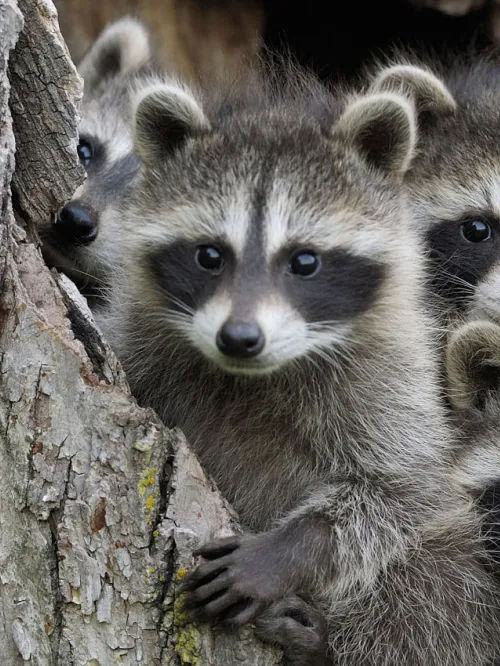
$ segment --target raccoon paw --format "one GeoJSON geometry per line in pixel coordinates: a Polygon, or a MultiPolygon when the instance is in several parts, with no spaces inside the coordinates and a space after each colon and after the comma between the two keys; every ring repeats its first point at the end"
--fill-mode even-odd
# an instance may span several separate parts
{"type": "Polygon", "coordinates": [[[274,603],[260,615],[255,624],[256,628],[256,635],[265,642],[279,647],[283,650],[286,666],[331,666],[332,662],[328,656],[327,623],[322,613],[298,596],[292,596],[274,603]]]}
{"type": "Polygon", "coordinates": [[[235,536],[208,543],[193,554],[203,556],[207,562],[201,564],[191,573],[186,576],[180,590],[185,595],[184,607],[197,621],[229,626],[240,626],[251,621],[268,605],[283,596],[281,592],[281,572],[273,541],[264,534],[257,536],[235,536]]]}

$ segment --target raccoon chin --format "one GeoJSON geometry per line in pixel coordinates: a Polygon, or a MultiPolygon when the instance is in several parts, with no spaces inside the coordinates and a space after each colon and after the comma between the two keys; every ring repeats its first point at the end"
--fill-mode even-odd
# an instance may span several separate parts
{"type": "Polygon", "coordinates": [[[279,361],[277,359],[266,357],[259,359],[241,360],[226,358],[221,353],[215,352],[207,355],[204,351],[204,356],[206,357],[222,371],[229,374],[250,377],[260,377],[272,374],[283,369],[287,365],[291,363],[290,359],[279,361]]]}

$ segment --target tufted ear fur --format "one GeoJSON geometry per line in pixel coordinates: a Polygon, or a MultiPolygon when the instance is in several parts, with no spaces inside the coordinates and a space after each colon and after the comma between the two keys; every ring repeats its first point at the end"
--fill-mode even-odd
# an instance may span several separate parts
{"type": "Polygon", "coordinates": [[[400,64],[381,69],[372,81],[369,89],[369,93],[394,92],[410,96],[414,103],[419,119],[426,112],[436,117],[451,115],[456,109],[457,105],[452,95],[444,83],[431,72],[419,66],[400,64]]]}
{"type": "Polygon", "coordinates": [[[152,58],[150,39],[148,32],[144,25],[137,20],[130,18],[122,18],[106,27],[84,56],[78,67],[79,72],[84,80],[84,94],[90,93],[103,82],[118,76],[134,72],[147,63],[152,58]]]}
{"type": "Polygon", "coordinates": [[[482,409],[488,396],[494,395],[500,388],[500,326],[488,321],[474,321],[463,325],[450,336],[446,351],[446,370],[450,400],[453,406],[458,409],[469,409],[473,408],[482,409]]]}
{"type": "Polygon", "coordinates": [[[334,130],[335,135],[340,136],[352,146],[366,163],[389,177],[401,178],[409,167],[414,151],[416,140],[416,123],[414,110],[411,102],[404,97],[393,93],[382,93],[361,97],[350,103],[347,107],[334,130]]]}
{"type": "Polygon", "coordinates": [[[189,136],[209,128],[209,124],[201,107],[196,100],[189,89],[180,85],[159,82],[150,85],[141,90],[136,97],[134,104],[134,130],[136,151],[143,162],[150,165],[155,165],[180,145],[189,136]]]}

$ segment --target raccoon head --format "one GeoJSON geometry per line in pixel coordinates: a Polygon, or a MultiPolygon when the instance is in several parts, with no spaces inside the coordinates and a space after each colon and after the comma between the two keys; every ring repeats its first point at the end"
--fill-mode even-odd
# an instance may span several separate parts
{"type": "Polygon", "coordinates": [[[143,91],[136,100],[134,128],[136,149],[144,168],[125,215],[140,222],[141,232],[128,237],[128,281],[135,291],[131,301],[142,306],[137,319],[151,317],[153,327],[164,326],[163,340],[182,339],[224,371],[249,375],[266,373],[343,345],[350,333],[369,313],[378,312],[382,328],[389,293],[404,300],[400,277],[393,279],[398,267],[412,261],[406,221],[401,199],[401,181],[411,159],[415,142],[415,121],[411,104],[400,96],[386,93],[352,100],[336,123],[326,112],[322,123],[305,113],[298,113],[290,103],[252,111],[209,113],[197,96],[184,86],[158,85],[143,91]]]}
{"type": "Polygon", "coordinates": [[[134,153],[129,116],[129,89],[134,80],[150,61],[151,51],[147,30],[138,21],[127,18],[113,23],[105,29],[84,57],[78,68],[84,80],[84,92],[79,129],[78,155],[87,175],[85,183],[77,189],[71,201],[60,210],[54,222],[41,230],[44,252],[49,263],[65,271],[79,283],[93,286],[101,280],[109,265],[110,242],[108,238],[97,238],[105,224],[108,210],[126,191],[138,173],[139,163],[134,153]]]}
{"type": "Polygon", "coordinates": [[[500,314],[500,302],[495,306],[494,290],[500,278],[500,247],[500,145],[498,141],[500,118],[498,63],[492,60],[478,58],[471,61],[459,62],[444,71],[444,81],[427,68],[404,64],[389,67],[379,72],[372,84],[372,90],[396,90],[410,95],[416,104],[419,121],[419,147],[406,181],[415,219],[425,239],[429,255],[430,286],[447,315],[454,317],[468,311],[479,291],[484,292],[483,301],[500,314]]]}

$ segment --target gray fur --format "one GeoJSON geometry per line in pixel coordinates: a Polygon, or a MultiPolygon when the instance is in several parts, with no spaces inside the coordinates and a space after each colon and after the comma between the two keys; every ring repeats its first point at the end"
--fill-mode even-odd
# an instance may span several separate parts
{"type": "Polygon", "coordinates": [[[446,362],[449,396],[453,409],[452,415],[459,433],[454,463],[454,479],[460,492],[465,489],[477,502],[482,516],[482,529],[488,549],[490,569],[500,581],[500,505],[498,500],[500,489],[500,325],[487,320],[474,320],[460,326],[451,336],[446,351],[446,362]]]}
{"type": "Polygon", "coordinates": [[[82,205],[98,223],[98,234],[96,239],[87,245],[65,238],[58,232],[53,220],[40,228],[44,255],[47,262],[69,275],[87,293],[100,292],[107,285],[109,274],[119,255],[117,247],[121,231],[121,224],[108,214],[110,207],[115,207],[138,175],[139,162],[134,152],[130,113],[130,96],[137,86],[151,75],[151,50],[148,33],[143,25],[134,19],[124,18],[109,25],[101,34],[84,57],[78,68],[84,79],[84,94],[81,107],[80,138],[88,141],[94,146],[94,155],[87,169],[87,180],[74,194],[72,201],[82,205]]]}
{"type": "Polygon", "coordinates": [[[418,68],[415,59],[399,56],[399,63],[381,70],[374,79],[370,89],[403,92],[416,101],[420,126],[420,143],[416,158],[407,176],[408,189],[416,218],[429,249],[429,282],[436,311],[441,318],[447,395],[456,434],[456,458],[453,465],[455,478],[461,491],[466,490],[479,503],[489,550],[495,563],[494,568],[499,573],[500,517],[500,444],[499,360],[500,340],[498,323],[500,319],[500,155],[498,136],[500,121],[500,63],[496,54],[487,57],[470,54],[450,65],[444,65],[430,59],[418,68]],[[475,219],[489,225],[492,234],[480,243],[468,242],[461,231],[467,219],[475,219]]]}
{"type": "Polygon", "coordinates": [[[462,445],[459,450],[455,473],[460,485],[475,494],[481,493],[490,485],[499,482],[500,476],[500,326],[493,322],[485,320],[473,320],[459,326],[451,335],[446,350],[446,365],[449,397],[454,410],[454,418],[460,429],[462,445]]]}
{"type": "Polygon", "coordinates": [[[152,56],[152,51],[149,34],[145,26],[135,18],[124,17],[108,25],[102,32],[83,57],[78,67],[79,73],[84,78],[86,96],[96,96],[97,90],[104,87],[115,78],[135,74],[138,70],[149,62],[152,56]]]}
{"type": "Polygon", "coordinates": [[[154,165],[162,160],[163,156],[176,148],[178,142],[182,142],[187,135],[202,131],[209,128],[208,122],[200,108],[188,93],[184,91],[182,86],[173,84],[167,88],[164,86],[158,87],[152,84],[151,89],[147,87],[141,90],[140,97],[136,100],[135,123],[135,144],[143,161],[154,165]]]}
{"type": "Polygon", "coordinates": [[[403,92],[415,100],[419,117],[419,147],[406,180],[415,219],[427,242],[431,256],[430,285],[438,311],[446,325],[452,325],[475,308],[479,316],[500,317],[500,300],[498,296],[500,283],[500,143],[497,136],[500,123],[500,63],[497,55],[485,56],[469,54],[451,63],[443,63],[429,57],[424,61],[403,54],[396,57],[393,64],[382,68],[372,77],[371,90],[403,92]],[[479,219],[491,226],[491,237],[481,243],[471,243],[462,237],[461,225],[471,219],[479,219]]]}
{"type": "MultiPolygon", "coordinates": [[[[185,132],[173,150],[158,150],[163,138],[138,133],[138,153],[158,156],[144,163],[139,181],[120,211],[124,264],[114,277],[110,306],[100,322],[124,366],[139,401],[154,407],[168,424],[181,426],[202,462],[252,533],[203,546],[204,562],[187,578],[187,604],[200,618],[235,625],[260,617],[260,631],[280,644],[296,641],[287,663],[302,666],[314,663],[322,640],[322,619],[288,622],[296,594],[322,611],[328,626],[329,660],[339,666],[466,666],[486,664],[495,654],[500,632],[496,591],[482,565],[478,519],[466,494],[455,491],[446,469],[450,438],[440,400],[431,322],[421,308],[424,267],[400,185],[413,151],[415,121],[411,103],[392,93],[365,99],[333,97],[313,81],[293,78],[291,86],[255,92],[244,104],[230,98],[213,100],[193,91],[190,102],[207,121],[197,132],[185,132]],[[332,277],[327,289],[307,292],[330,316],[310,321],[283,286],[292,280],[280,262],[295,248],[312,249],[324,257],[333,250],[361,260],[350,265],[356,276],[374,262],[383,267],[377,287],[361,307],[339,322],[334,315],[343,293],[332,277]],[[267,341],[260,356],[247,362],[227,360],[215,347],[217,328],[234,313],[259,322],[267,341]],[[195,265],[196,247],[208,243],[228,248],[225,273],[201,277],[195,265]],[[382,117],[384,127],[394,129],[375,161],[362,136],[372,145],[382,117]]],[[[178,108],[175,89],[160,85],[172,109],[178,108]]]]}
{"type": "Polygon", "coordinates": [[[330,662],[328,654],[328,629],[325,617],[317,608],[298,596],[293,596],[280,600],[269,607],[256,619],[256,633],[264,641],[276,645],[283,650],[287,666],[302,666],[306,664],[314,664],[314,666],[329,666],[330,662]]]}
{"type": "Polygon", "coordinates": [[[473,320],[464,324],[452,333],[447,347],[446,362],[447,377],[450,388],[450,399],[455,409],[480,409],[490,398],[490,391],[495,400],[497,390],[500,386],[500,326],[487,320],[473,320]]]}

